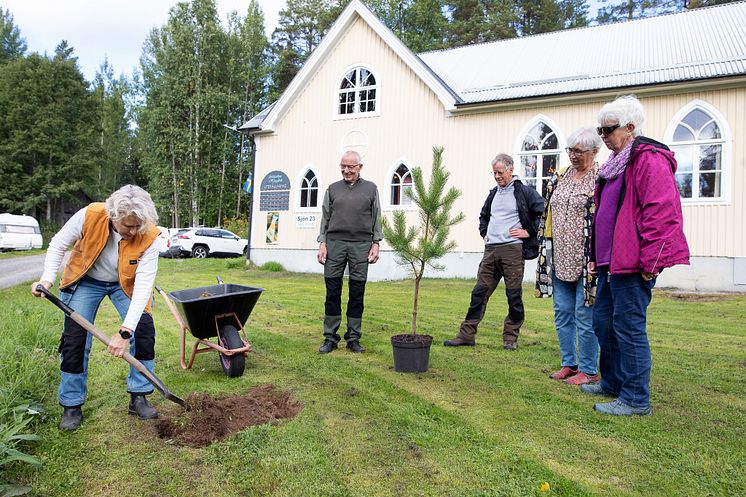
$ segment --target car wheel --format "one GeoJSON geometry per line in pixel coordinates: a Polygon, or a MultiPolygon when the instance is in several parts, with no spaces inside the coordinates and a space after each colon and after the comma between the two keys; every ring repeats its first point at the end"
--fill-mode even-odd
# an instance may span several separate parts
{"type": "Polygon", "coordinates": [[[207,247],[201,246],[195,246],[192,250],[192,257],[202,259],[207,257],[209,253],[207,247]]]}

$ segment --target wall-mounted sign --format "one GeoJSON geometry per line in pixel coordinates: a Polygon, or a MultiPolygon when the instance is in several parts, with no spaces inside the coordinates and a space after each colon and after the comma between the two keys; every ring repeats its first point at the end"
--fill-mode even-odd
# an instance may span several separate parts
{"type": "Polygon", "coordinates": [[[262,181],[260,189],[261,191],[284,190],[290,190],[291,187],[289,179],[287,175],[281,171],[276,170],[267,174],[262,181]]]}
{"type": "Polygon", "coordinates": [[[296,224],[296,228],[303,229],[311,229],[316,228],[316,221],[320,217],[316,214],[298,213],[295,214],[296,224]]]}
{"type": "Polygon", "coordinates": [[[289,210],[290,189],[291,188],[289,179],[286,174],[279,170],[275,170],[267,174],[263,179],[260,186],[260,198],[259,207],[260,211],[285,211],[289,210]]]}

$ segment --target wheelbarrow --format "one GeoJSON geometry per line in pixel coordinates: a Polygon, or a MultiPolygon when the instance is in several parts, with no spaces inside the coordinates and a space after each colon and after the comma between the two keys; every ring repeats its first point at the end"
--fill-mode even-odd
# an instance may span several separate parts
{"type": "Polygon", "coordinates": [[[217,277],[217,285],[174,291],[167,294],[160,286],[156,285],[156,290],[163,298],[181,328],[180,347],[180,361],[182,369],[188,369],[192,367],[197,354],[213,351],[217,351],[223,371],[229,377],[238,377],[243,374],[245,367],[245,358],[252,347],[247,340],[243,326],[250,314],[264,289],[234,284],[224,284],[221,278],[217,277]],[[186,359],[186,329],[196,338],[190,356],[186,359]],[[213,337],[218,337],[218,344],[207,339],[213,337]]]}

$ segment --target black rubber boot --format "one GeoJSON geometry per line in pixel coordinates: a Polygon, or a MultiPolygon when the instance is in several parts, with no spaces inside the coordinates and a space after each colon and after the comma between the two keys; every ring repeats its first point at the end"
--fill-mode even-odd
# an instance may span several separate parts
{"type": "Polygon", "coordinates": [[[158,414],[155,408],[150,405],[147,401],[145,394],[139,394],[131,393],[131,400],[129,404],[128,413],[132,415],[136,415],[141,420],[153,419],[158,418],[158,414]]]}
{"type": "Polygon", "coordinates": [[[73,431],[79,428],[81,424],[83,416],[81,406],[69,407],[63,406],[63,412],[61,421],[59,427],[60,430],[67,431],[73,431]]]}

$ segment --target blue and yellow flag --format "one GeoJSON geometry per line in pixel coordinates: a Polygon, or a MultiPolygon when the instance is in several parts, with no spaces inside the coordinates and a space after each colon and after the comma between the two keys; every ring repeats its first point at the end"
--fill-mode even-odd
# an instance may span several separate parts
{"type": "Polygon", "coordinates": [[[243,186],[243,190],[247,193],[251,193],[252,185],[252,173],[250,172],[243,186]]]}

